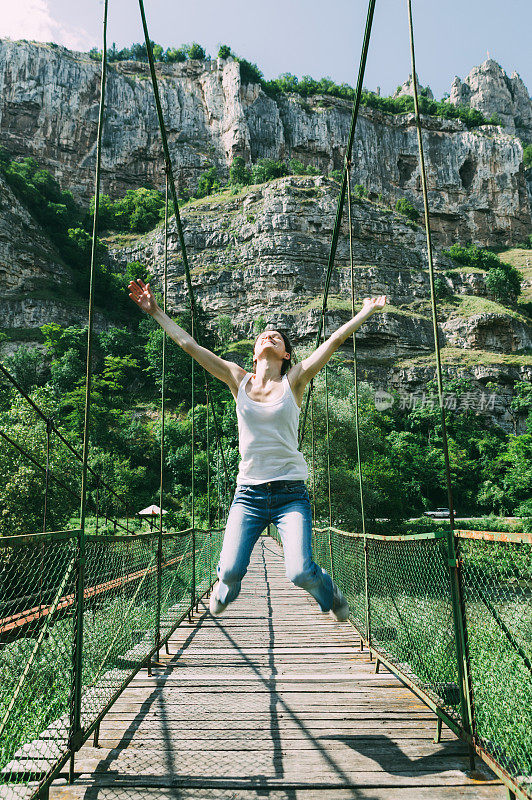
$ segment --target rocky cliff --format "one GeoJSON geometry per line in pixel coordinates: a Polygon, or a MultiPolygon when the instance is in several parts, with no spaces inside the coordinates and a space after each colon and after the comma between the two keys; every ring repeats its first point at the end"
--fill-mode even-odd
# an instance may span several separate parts
{"type": "Polygon", "coordinates": [[[528,141],[532,141],[532,100],[524,83],[518,73],[514,72],[509,76],[497,62],[489,58],[479,66],[474,67],[463,82],[458,76],[453,81],[449,99],[451,103],[477,109],[487,117],[498,116],[508,133],[516,134],[528,141]]]}
{"type": "MultiPolygon", "coordinates": [[[[235,195],[228,191],[186,204],[182,212],[195,292],[209,325],[216,328],[219,315],[230,315],[235,340],[253,337],[255,320],[290,330],[299,349],[313,346],[319,321],[323,286],[339,186],[331,179],[294,176],[247,188],[235,195]]],[[[354,257],[357,306],[364,297],[386,293],[389,302],[384,313],[372,317],[356,334],[361,376],[382,389],[398,388],[409,395],[425,389],[427,381],[434,376],[434,346],[423,230],[383,205],[366,199],[353,204],[354,257]]],[[[442,251],[435,249],[436,272],[447,288],[447,297],[438,300],[439,333],[443,362],[452,374],[463,373],[473,380],[479,398],[490,380],[499,385],[498,407],[489,412],[508,429],[514,425],[507,406],[515,380],[532,380],[532,321],[522,307],[505,307],[487,298],[484,271],[456,267],[442,251]]],[[[38,326],[50,321],[77,325],[86,323],[86,303],[72,292],[72,275],[39,226],[2,183],[0,217],[0,279],[4,287],[0,303],[0,327],[11,336],[0,348],[4,357],[22,340],[38,340],[38,326]]],[[[149,264],[159,289],[162,275],[163,232],[160,226],[145,236],[116,235],[108,240],[114,270],[119,271],[126,263],[137,260],[149,264]]],[[[348,231],[344,220],[331,284],[327,330],[332,331],[351,316],[348,231]]],[[[187,306],[181,256],[176,232],[172,220],[169,245],[169,309],[172,314],[187,306]]],[[[96,328],[114,323],[108,315],[96,314],[96,328]]],[[[350,345],[345,348],[346,358],[350,357],[350,345]]]]}
{"type": "MultiPolygon", "coordinates": [[[[17,348],[21,341],[28,340],[35,344],[39,341],[39,326],[53,321],[62,325],[85,325],[87,318],[87,304],[76,292],[72,271],[64,262],[44,230],[18,200],[0,175],[0,284],[2,288],[0,295],[0,332],[8,335],[9,339],[0,348],[1,355],[5,357],[17,348]]],[[[101,313],[96,312],[95,324],[98,329],[110,322],[101,313]]]]}
{"type": "MultiPolygon", "coordinates": [[[[532,299],[532,267],[526,274],[528,306],[505,307],[488,299],[483,271],[457,268],[442,252],[441,245],[460,239],[491,245],[521,239],[532,229],[519,139],[496,127],[470,131],[457,121],[425,118],[425,142],[436,242],[436,270],[449,295],[438,301],[439,331],[443,362],[453,373],[464,373],[473,380],[479,397],[491,380],[499,386],[498,407],[489,411],[509,430],[514,424],[507,406],[515,380],[532,380],[532,336],[529,312],[532,299]]],[[[290,330],[299,348],[313,344],[319,319],[321,296],[339,186],[327,177],[290,177],[245,189],[234,196],[229,190],[187,204],[182,211],[196,294],[212,327],[222,313],[231,317],[235,338],[249,338],[256,319],[290,330]]],[[[367,187],[369,199],[357,200],[353,208],[357,303],[366,295],[387,294],[389,302],[385,312],[370,319],[357,336],[361,374],[379,388],[421,392],[434,374],[434,350],[424,232],[389,208],[396,198],[406,196],[420,206],[416,138],[412,115],[394,116],[363,108],[355,144],[355,181],[367,187]]],[[[221,60],[158,66],[172,153],[180,186],[193,186],[204,167],[216,164],[223,175],[236,154],[249,162],[265,157],[303,160],[326,172],[341,166],[350,118],[350,104],[330,97],[267,97],[258,85],[242,85],[237,63],[221,60]]],[[[0,42],[1,139],[12,155],[33,155],[84,201],[92,193],[100,65],[79,54],[48,45],[0,42]]],[[[0,327],[11,339],[1,347],[4,356],[21,340],[37,340],[37,328],[44,323],[84,324],[87,306],[73,291],[73,276],[41,228],[2,181],[0,185],[0,327]]],[[[161,185],[161,151],[151,90],[145,65],[124,61],[110,69],[107,119],[104,135],[104,189],[114,195],[140,185],[161,185]]],[[[108,241],[116,268],[134,259],[148,263],[160,284],[163,244],[161,227],[143,237],[114,237],[108,241]]],[[[348,237],[344,222],[331,288],[327,329],[332,330],[350,316],[348,237]]],[[[170,311],[178,311],[186,302],[178,239],[170,228],[170,311]]],[[[111,323],[103,314],[97,314],[96,327],[111,323]]]]}
{"type": "MultiPolygon", "coordinates": [[[[327,173],[342,166],[352,104],[327,95],[304,99],[295,95],[267,96],[258,84],[242,84],[237,62],[220,60],[157,65],[173,162],[181,189],[194,187],[202,170],[214,164],[225,177],[233,157],[240,154],[249,163],[263,157],[287,160],[294,157],[327,173]]],[[[93,190],[100,65],[84,55],[57,46],[0,40],[0,134],[4,145],[13,156],[32,155],[78,197],[86,201],[93,190]]],[[[426,117],[425,147],[435,238],[442,243],[471,240],[481,244],[501,245],[525,239],[532,226],[520,141],[505,129],[490,127],[468,131],[461,122],[426,117]]],[[[109,67],[106,117],[103,144],[103,190],[114,196],[139,185],[163,185],[161,147],[147,66],[138,62],[119,62],[109,67]]],[[[407,197],[421,209],[416,136],[413,115],[393,115],[362,108],[354,149],[354,177],[376,199],[379,195],[392,206],[398,197],[407,197]]]]}
{"type": "MultiPolygon", "coordinates": [[[[287,177],[259,187],[250,187],[237,196],[226,193],[188,204],[182,215],[196,296],[212,326],[220,315],[230,315],[236,338],[252,338],[256,319],[262,317],[265,324],[288,329],[300,347],[313,346],[319,320],[325,268],[329,251],[338,187],[330,179],[287,177]]],[[[362,376],[381,389],[399,388],[411,393],[425,388],[427,380],[434,376],[434,345],[424,231],[380,204],[363,199],[353,206],[355,281],[358,306],[364,297],[387,294],[389,303],[384,312],[369,319],[357,335],[357,350],[362,376]]],[[[532,330],[530,317],[521,310],[505,307],[487,298],[484,272],[458,268],[440,251],[436,252],[436,271],[448,287],[449,297],[438,301],[439,331],[443,360],[452,374],[466,374],[473,382],[479,398],[490,380],[499,384],[498,408],[492,412],[506,428],[512,424],[505,395],[516,380],[532,380],[532,330]]],[[[330,332],[351,317],[348,229],[344,222],[338,246],[336,264],[331,283],[327,328],[330,332]]],[[[139,260],[150,265],[160,287],[162,273],[163,235],[161,228],[128,244],[110,243],[116,264],[139,260]]],[[[169,246],[169,307],[175,312],[187,305],[178,239],[172,225],[169,246]]],[[[348,358],[351,345],[345,347],[348,358]]]]}

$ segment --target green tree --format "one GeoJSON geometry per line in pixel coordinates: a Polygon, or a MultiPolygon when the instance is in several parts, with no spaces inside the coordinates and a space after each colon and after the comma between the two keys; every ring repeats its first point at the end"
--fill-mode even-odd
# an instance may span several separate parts
{"type": "Polygon", "coordinates": [[[519,272],[513,267],[502,262],[500,262],[499,266],[490,268],[486,276],[486,287],[493,298],[504,302],[515,301],[519,295],[521,290],[521,277],[519,272]]]}
{"type": "Polygon", "coordinates": [[[206,170],[201,176],[198,182],[198,187],[195,196],[199,198],[205,197],[219,190],[220,186],[216,166],[213,166],[206,170]]]}
{"type": "Polygon", "coordinates": [[[140,187],[142,188],[127,190],[125,196],[112,204],[114,230],[126,230],[134,232],[146,232],[150,230],[160,221],[164,214],[164,208],[165,202],[163,193],[158,190],[140,187]]]}
{"type": "Polygon", "coordinates": [[[222,44],[224,45],[220,45],[218,53],[218,58],[223,59],[227,59],[232,55],[231,48],[227,45],[222,44]]]}
{"type": "MultiPolygon", "coordinates": [[[[191,357],[177,345],[170,341],[166,348],[166,390],[168,399],[175,403],[189,403],[191,387],[191,357]]],[[[144,347],[148,366],[146,371],[154,386],[160,387],[162,378],[162,346],[163,332],[160,327],[152,327],[148,332],[144,347]]],[[[200,389],[200,369],[196,368],[195,373],[198,391],[200,389]]],[[[178,320],[179,324],[186,328],[187,324],[178,320]]]]}
{"type": "Polygon", "coordinates": [[[206,60],[206,53],[204,48],[196,42],[194,42],[189,46],[188,53],[188,58],[191,60],[206,60]]]}
{"type": "Polygon", "coordinates": [[[169,63],[184,63],[187,59],[188,53],[188,49],[184,44],[178,48],[173,48],[169,47],[166,51],[165,56],[165,60],[169,63]]]}
{"type": "Polygon", "coordinates": [[[263,76],[262,72],[256,64],[242,58],[238,58],[241,81],[244,86],[250,83],[264,84],[262,80],[263,76]]]}
{"type": "MultiPolygon", "coordinates": [[[[104,194],[99,196],[98,215],[98,228],[99,232],[115,229],[115,209],[114,204],[109,195],[104,194]]],[[[92,221],[94,216],[95,198],[94,196],[90,199],[89,210],[85,224],[86,230],[92,230],[92,221]]]]}
{"type": "Polygon", "coordinates": [[[218,336],[220,344],[223,348],[227,347],[231,339],[233,332],[233,325],[230,317],[226,315],[220,315],[217,319],[218,336]]]}
{"type": "Polygon", "coordinates": [[[11,374],[24,391],[28,393],[34,388],[44,384],[45,368],[41,351],[36,347],[31,348],[26,345],[20,345],[14,354],[4,360],[5,367],[11,374]]]}
{"type": "Polygon", "coordinates": [[[262,159],[259,159],[253,167],[253,183],[263,183],[272,179],[282,177],[288,175],[288,169],[285,163],[271,159],[266,158],[262,159]]]}
{"type": "Polygon", "coordinates": [[[263,315],[259,315],[255,321],[253,327],[254,333],[256,337],[266,329],[266,320],[263,315]]]}
{"type": "Polygon", "coordinates": [[[247,185],[251,183],[252,177],[252,172],[247,168],[245,160],[242,156],[235,156],[231,165],[229,173],[229,185],[247,185]]]}
{"type": "Polygon", "coordinates": [[[454,261],[460,264],[486,270],[499,267],[501,262],[498,256],[494,253],[490,251],[473,244],[462,246],[455,242],[446,252],[454,261]]]}
{"type": "Polygon", "coordinates": [[[86,370],[86,360],[73,348],[69,348],[61,357],[53,360],[51,364],[51,383],[58,395],[66,393],[82,380],[86,370]]]}
{"type": "Polygon", "coordinates": [[[412,203],[404,198],[401,198],[396,201],[396,205],[395,207],[397,212],[412,221],[417,221],[419,217],[419,212],[412,203]]]}

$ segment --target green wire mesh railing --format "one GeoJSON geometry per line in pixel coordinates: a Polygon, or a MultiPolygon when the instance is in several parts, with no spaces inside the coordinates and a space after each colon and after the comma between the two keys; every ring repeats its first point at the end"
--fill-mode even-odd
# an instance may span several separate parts
{"type": "Polygon", "coordinates": [[[532,536],[525,535],[454,530],[464,594],[465,614],[462,633],[467,643],[467,669],[472,687],[472,737],[464,724],[458,663],[460,634],[454,622],[448,544],[445,533],[397,536],[350,533],[333,528],[314,529],[313,540],[314,558],[323,568],[334,573],[336,582],[349,601],[351,611],[350,618],[370,652],[405,680],[449,727],[464,738],[511,787],[518,797],[532,797],[532,556],[532,536]],[[364,546],[367,550],[367,576],[364,563],[364,546]]]}
{"type": "Polygon", "coordinates": [[[222,542],[222,529],[162,533],[162,555],[159,560],[159,532],[120,537],[86,535],[82,641],[76,642],[77,579],[79,555],[77,531],[0,539],[0,797],[5,798],[30,798],[43,792],[57,773],[88,738],[111,705],[132,678],[168,640],[175,629],[212,585],[222,542]],[[73,729],[74,653],[81,646],[82,658],[81,731],[73,729]],[[158,578],[161,586],[159,615],[157,610],[158,578]],[[155,630],[159,618],[161,631],[155,630]]]}
{"type": "Polygon", "coordinates": [[[478,536],[466,536],[467,532],[460,532],[459,551],[462,565],[471,675],[475,713],[475,732],[481,746],[492,755],[528,794],[532,795],[532,544],[525,541],[499,541],[478,536]]]}

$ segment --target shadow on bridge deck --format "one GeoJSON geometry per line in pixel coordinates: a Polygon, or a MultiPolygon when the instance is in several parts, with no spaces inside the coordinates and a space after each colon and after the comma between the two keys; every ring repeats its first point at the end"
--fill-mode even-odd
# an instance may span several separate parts
{"type": "Polygon", "coordinates": [[[142,670],[101,722],[99,748],[85,746],[76,757],[77,781],[71,786],[54,783],[50,800],[161,800],[196,799],[341,800],[354,797],[363,800],[503,800],[507,792],[482,763],[472,776],[468,771],[467,747],[445,728],[439,745],[432,742],[436,729],[436,717],[401,682],[382,667],[377,675],[353,627],[321,613],[312,598],[286,581],[281,548],[271,539],[262,537],[255,549],[241,595],[222,617],[212,619],[205,602],[191,623],[184,622],[171,638],[168,655],[163,652],[151,678],[142,670]]]}

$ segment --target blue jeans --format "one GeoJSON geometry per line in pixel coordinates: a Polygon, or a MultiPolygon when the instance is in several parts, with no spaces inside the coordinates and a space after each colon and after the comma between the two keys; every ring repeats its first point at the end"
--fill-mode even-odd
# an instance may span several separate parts
{"type": "Polygon", "coordinates": [[[247,570],[252,550],[259,536],[270,522],[276,526],[282,540],[287,578],[297,586],[302,587],[314,597],[324,612],[331,609],[333,602],[333,583],[331,577],[312,560],[312,522],[310,502],[306,484],[302,481],[274,481],[257,485],[238,486],[229,512],[217,571],[219,582],[216,590],[218,598],[223,604],[234,601],[240,592],[241,581],[247,570]]]}

